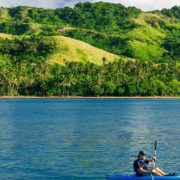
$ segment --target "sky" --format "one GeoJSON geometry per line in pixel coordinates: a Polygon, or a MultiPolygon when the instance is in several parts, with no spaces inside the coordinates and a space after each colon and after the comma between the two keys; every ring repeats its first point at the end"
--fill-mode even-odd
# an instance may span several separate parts
{"type": "MultiPolygon", "coordinates": [[[[70,6],[73,7],[73,5],[79,2],[85,2],[87,1],[92,2],[96,2],[100,0],[97,0],[0,0],[0,7],[4,7],[21,6],[19,5],[26,6],[40,7],[47,8],[58,8],[66,6],[70,6]]],[[[134,6],[141,9],[145,11],[160,9],[166,8],[170,8],[176,5],[180,6],[180,0],[101,0],[102,1],[110,2],[115,3],[120,3],[126,6],[134,6]]]]}

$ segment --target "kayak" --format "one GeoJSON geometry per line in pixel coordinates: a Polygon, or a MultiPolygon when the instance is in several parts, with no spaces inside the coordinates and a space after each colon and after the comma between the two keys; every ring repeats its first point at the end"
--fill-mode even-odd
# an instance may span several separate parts
{"type": "Polygon", "coordinates": [[[155,180],[180,180],[180,175],[172,176],[152,176],[154,177],[150,176],[146,176],[138,177],[135,175],[128,175],[114,174],[110,174],[112,175],[108,175],[107,178],[107,179],[116,180],[152,180],[152,178],[155,180]]]}

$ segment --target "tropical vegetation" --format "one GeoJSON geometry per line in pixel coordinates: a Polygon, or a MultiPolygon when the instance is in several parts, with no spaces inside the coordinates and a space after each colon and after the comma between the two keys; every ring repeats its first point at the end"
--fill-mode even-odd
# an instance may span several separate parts
{"type": "Polygon", "coordinates": [[[67,7],[56,9],[46,9],[20,6],[11,8],[0,8],[0,96],[5,95],[12,96],[16,95],[53,96],[180,96],[180,7],[176,6],[171,9],[164,9],[160,11],[144,12],[134,7],[127,8],[120,4],[106,3],[102,2],[94,3],[77,3],[74,8],[67,7]]]}

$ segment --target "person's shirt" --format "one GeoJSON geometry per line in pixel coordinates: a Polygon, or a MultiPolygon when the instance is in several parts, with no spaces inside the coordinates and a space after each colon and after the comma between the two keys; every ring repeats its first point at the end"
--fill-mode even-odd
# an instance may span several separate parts
{"type": "Polygon", "coordinates": [[[137,176],[143,176],[143,173],[138,170],[141,168],[147,170],[148,168],[147,167],[147,163],[148,165],[150,161],[148,160],[144,160],[139,159],[135,160],[133,164],[134,172],[135,172],[137,176]]]}

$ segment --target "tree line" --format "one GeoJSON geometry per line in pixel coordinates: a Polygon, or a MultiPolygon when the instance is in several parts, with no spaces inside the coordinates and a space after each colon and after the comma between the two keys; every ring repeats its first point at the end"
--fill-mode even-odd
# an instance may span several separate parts
{"type": "Polygon", "coordinates": [[[1,60],[0,63],[0,96],[5,95],[41,96],[180,96],[180,64],[173,62],[166,64],[155,64],[150,61],[128,61],[120,60],[109,63],[106,63],[106,59],[104,57],[102,66],[91,63],[71,62],[65,62],[64,66],[58,64],[38,63],[22,60],[23,61],[1,60]]]}

